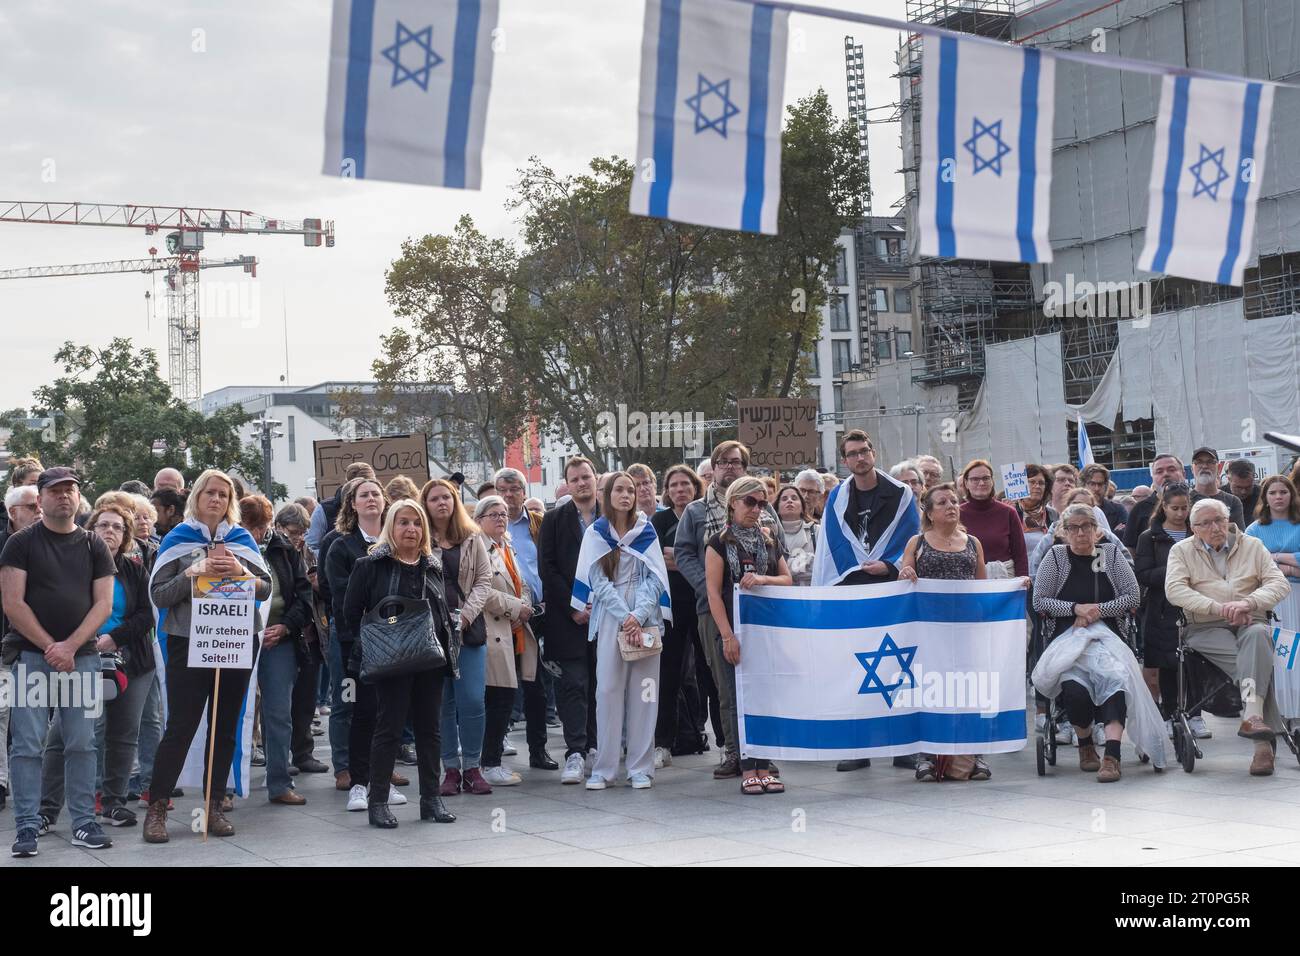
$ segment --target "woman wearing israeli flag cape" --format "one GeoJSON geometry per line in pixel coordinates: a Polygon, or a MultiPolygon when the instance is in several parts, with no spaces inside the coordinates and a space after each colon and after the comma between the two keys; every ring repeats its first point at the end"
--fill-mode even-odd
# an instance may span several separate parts
{"type": "Polygon", "coordinates": [[[601,516],[588,527],[582,539],[571,602],[575,609],[584,610],[590,599],[592,605],[588,640],[597,642],[596,704],[597,750],[586,789],[603,791],[617,775],[625,717],[628,779],[634,789],[650,789],[654,773],[654,737],[658,712],[658,693],[645,694],[647,686],[657,691],[659,680],[659,652],[626,661],[620,648],[620,634],[628,646],[649,649],[657,642],[662,650],[662,621],[672,619],[667,571],[656,533],[644,513],[637,510],[635,481],[623,471],[610,474],[601,505],[601,516]]]}
{"type": "MultiPolygon", "coordinates": [[[[212,468],[200,474],[187,500],[185,519],[163,539],[150,581],[150,595],[159,612],[160,653],[165,677],[166,727],[157,751],[143,836],[147,843],[167,843],[166,819],[168,798],[175,786],[196,732],[208,710],[218,670],[188,667],[192,579],[201,575],[256,576],[255,597],[260,602],[270,598],[272,591],[271,575],[252,536],[240,526],[240,515],[233,482],[227,474],[212,468]]],[[[215,716],[215,744],[210,772],[213,784],[207,822],[210,835],[231,836],[235,830],[220,808],[236,747],[236,736],[252,670],[224,669],[225,675],[215,716]]]]}

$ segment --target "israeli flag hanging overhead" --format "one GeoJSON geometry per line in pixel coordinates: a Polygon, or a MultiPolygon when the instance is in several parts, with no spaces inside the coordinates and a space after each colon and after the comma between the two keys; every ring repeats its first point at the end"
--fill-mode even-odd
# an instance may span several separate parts
{"type": "Polygon", "coordinates": [[[642,57],[637,160],[630,201],[630,212],[700,225],[772,234],[777,232],[781,155],[781,128],[788,14],[765,5],[716,0],[646,0],[642,57]]]}
{"type": "Polygon", "coordinates": [[[1274,89],[1271,84],[1236,82],[1167,75],[1163,81],[1154,147],[1145,244],[1137,265],[1144,270],[1229,285],[1242,286],[1244,266],[1252,253],[1256,210],[1262,180],[1274,89]]]}
{"type": "Polygon", "coordinates": [[[1052,260],[1048,237],[1055,61],[1033,49],[944,36],[926,38],[922,79],[922,151],[920,169],[921,255],[1045,263],[1052,260]]]}
{"type": "Polygon", "coordinates": [[[480,188],[482,147],[493,60],[493,36],[498,14],[498,0],[334,0],[323,173],[330,175],[474,189],[480,188]]]}
{"type": "Polygon", "coordinates": [[[1079,463],[1078,467],[1082,469],[1094,464],[1095,461],[1086,429],[1086,425],[1083,417],[1081,413],[1077,417],[1077,450],[1079,463]]]}

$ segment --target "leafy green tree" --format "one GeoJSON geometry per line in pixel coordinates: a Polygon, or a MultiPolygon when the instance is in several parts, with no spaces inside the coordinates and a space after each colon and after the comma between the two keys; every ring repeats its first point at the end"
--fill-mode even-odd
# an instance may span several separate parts
{"type": "MultiPolygon", "coordinates": [[[[178,467],[190,482],[208,467],[236,472],[252,484],[261,484],[261,452],[242,440],[239,429],[253,418],[240,406],[228,406],[207,417],[175,399],[160,376],[157,356],[153,349],[136,349],[129,339],[115,338],[104,349],[67,342],[54,356],[64,375],[34,391],[32,416],[53,418],[53,426],[44,432],[26,426],[19,408],[0,417],[13,431],[8,445],[12,456],[35,454],[46,465],[69,464],[81,471],[89,493],[102,493],[132,478],[150,482],[159,468],[178,467]]],[[[287,498],[287,490],[277,482],[275,498],[287,498]]]]}

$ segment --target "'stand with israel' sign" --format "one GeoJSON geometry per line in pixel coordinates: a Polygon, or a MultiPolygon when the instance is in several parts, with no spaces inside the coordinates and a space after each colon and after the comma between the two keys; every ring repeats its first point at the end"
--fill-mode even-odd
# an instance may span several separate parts
{"type": "Polygon", "coordinates": [[[1026,741],[1025,655],[1026,651],[1025,591],[1020,580],[958,581],[923,579],[917,582],[844,587],[763,587],[736,591],[736,631],[742,648],[737,683],[741,755],[746,757],[824,761],[919,753],[984,754],[1022,750],[1026,741]]]}

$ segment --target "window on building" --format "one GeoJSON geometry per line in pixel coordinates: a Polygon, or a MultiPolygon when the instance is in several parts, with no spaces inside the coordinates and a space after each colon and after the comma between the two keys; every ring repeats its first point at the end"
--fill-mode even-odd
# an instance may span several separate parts
{"type": "Polygon", "coordinates": [[[295,415],[287,415],[287,422],[288,456],[290,462],[296,462],[296,446],[295,415]]]}
{"type": "Polygon", "coordinates": [[[912,352],[912,333],[909,331],[896,331],[896,346],[897,354],[900,359],[905,357],[906,353],[912,352]]]}
{"type": "Polygon", "coordinates": [[[816,378],[820,376],[818,353],[816,346],[804,353],[804,359],[808,362],[810,378],[816,378]]]}
{"type": "Polygon", "coordinates": [[[888,290],[882,287],[876,287],[872,289],[873,305],[873,310],[879,313],[889,311],[888,290]]]}
{"type": "Polygon", "coordinates": [[[844,286],[848,285],[847,271],[847,251],[841,247],[837,247],[835,262],[835,282],[837,286],[844,286]]]}
{"type": "Polygon", "coordinates": [[[894,291],[894,311],[901,313],[911,313],[911,297],[909,288],[897,287],[894,291]]]}
{"type": "Polygon", "coordinates": [[[890,333],[887,331],[878,331],[874,333],[874,353],[877,361],[887,361],[892,358],[890,338],[890,333]]]}
{"type": "Polygon", "coordinates": [[[846,339],[837,339],[832,341],[833,374],[838,377],[848,372],[852,363],[850,342],[846,339]]]}
{"type": "Polygon", "coordinates": [[[833,386],[834,404],[834,410],[837,416],[842,418],[844,410],[843,401],[843,384],[836,384],[833,386]]]}
{"type": "Polygon", "coordinates": [[[830,300],[831,324],[831,331],[838,332],[848,332],[850,328],[847,297],[842,295],[831,295],[830,300]]]}

